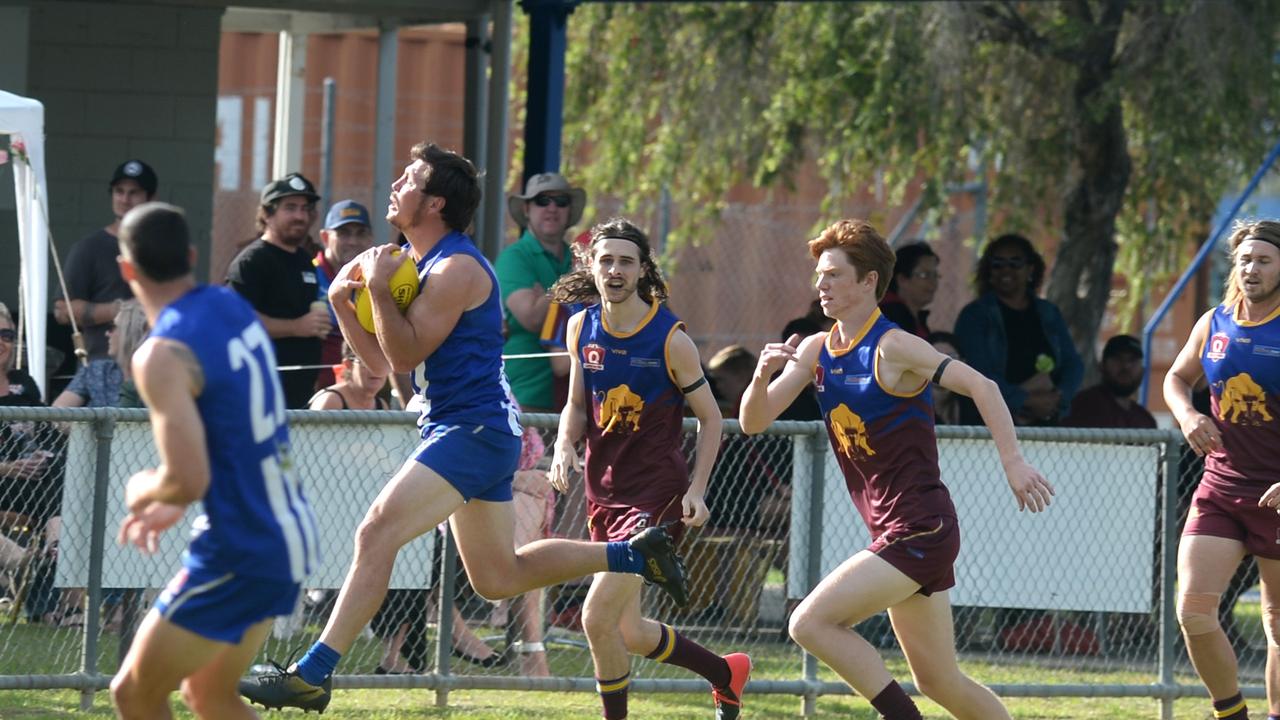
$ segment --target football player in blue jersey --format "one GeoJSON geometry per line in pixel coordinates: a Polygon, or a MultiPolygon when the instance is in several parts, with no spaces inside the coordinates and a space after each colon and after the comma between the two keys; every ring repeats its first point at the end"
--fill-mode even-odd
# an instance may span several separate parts
{"type": "Polygon", "coordinates": [[[170,582],[146,617],[110,688],[121,718],[171,718],[168,696],[180,686],[185,703],[201,718],[256,718],[256,713],[238,697],[237,682],[265,640],[273,617],[290,613],[316,560],[315,519],[290,466],[288,433],[272,345],[251,307],[228,288],[197,285],[191,272],[195,256],[182,210],[159,202],[135,207],[124,217],[120,235],[120,271],[141,303],[153,330],[132,358],[133,377],[148,408],[161,464],[131,476],[126,489],[128,512],[118,539],[154,553],[159,535],[182,519],[189,504],[200,502],[203,510],[177,576],[170,582]]]}
{"type": "Polygon", "coordinates": [[[329,703],[332,671],[383,602],[396,554],[403,545],[448,519],[473,587],[486,598],[496,599],[605,570],[640,574],[672,594],[680,605],[687,601],[684,570],[664,529],[652,528],[628,541],[596,543],[555,539],[538,541],[514,550],[513,475],[519,460],[522,429],[511,403],[502,363],[502,315],[498,285],[493,269],[466,233],[481,198],[478,174],[471,161],[426,142],[412,149],[410,162],[392,188],[386,219],[408,239],[405,246],[384,245],[370,249],[339,270],[328,293],[344,336],[366,366],[377,373],[411,373],[423,442],[382,490],[356,532],[354,560],[321,638],[294,666],[247,679],[240,692],[262,706],[323,710],[329,703]],[[402,313],[391,294],[389,280],[404,262],[415,262],[421,291],[402,313]],[[350,302],[351,292],[364,286],[370,294],[375,333],[363,329],[350,302]]]}

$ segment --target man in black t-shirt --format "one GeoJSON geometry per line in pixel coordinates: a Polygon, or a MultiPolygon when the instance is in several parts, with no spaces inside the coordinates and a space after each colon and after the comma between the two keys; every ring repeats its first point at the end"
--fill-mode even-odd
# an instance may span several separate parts
{"type": "Polygon", "coordinates": [[[70,301],[70,310],[62,298],[55,299],[53,311],[56,322],[69,325],[72,312],[84,339],[89,360],[107,359],[107,331],[119,309],[121,302],[132,297],[131,291],[121,277],[116,259],[119,254],[117,235],[120,222],[124,215],[135,206],[154,199],[158,185],[157,175],[151,167],[140,160],[131,159],[116,167],[108,185],[114,219],[112,223],[79,241],[73,246],[67,259],[65,277],[70,301]]]}
{"type": "Polygon", "coordinates": [[[242,250],[231,263],[227,273],[227,283],[253,306],[273,343],[288,409],[304,409],[313,391],[318,369],[285,369],[291,366],[316,366],[321,360],[321,340],[330,333],[331,323],[327,306],[320,294],[315,267],[305,246],[316,217],[316,203],[319,198],[309,180],[295,172],[263,187],[256,225],[262,235],[242,250]]]}

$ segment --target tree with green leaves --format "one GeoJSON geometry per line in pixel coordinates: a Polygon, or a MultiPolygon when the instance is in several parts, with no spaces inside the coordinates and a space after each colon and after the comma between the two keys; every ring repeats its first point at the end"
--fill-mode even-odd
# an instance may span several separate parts
{"type": "Polygon", "coordinates": [[[990,203],[1006,231],[1022,230],[1047,211],[1061,236],[1046,295],[1062,308],[1083,356],[1090,358],[1116,270],[1126,274],[1135,298],[1182,266],[1223,194],[1239,188],[1280,134],[1280,3],[1208,0],[1078,0],[1066,2],[781,3],[586,4],[571,16],[565,134],[574,177],[619,196],[656,196],[665,186],[682,201],[682,222],[674,241],[721,209],[729,189],[741,183],[784,188],[803,164],[814,162],[830,188],[826,207],[835,207],[848,188],[864,188],[878,171],[899,200],[910,183],[923,183],[926,208],[945,204],[945,187],[979,173],[991,183],[990,203]]]}

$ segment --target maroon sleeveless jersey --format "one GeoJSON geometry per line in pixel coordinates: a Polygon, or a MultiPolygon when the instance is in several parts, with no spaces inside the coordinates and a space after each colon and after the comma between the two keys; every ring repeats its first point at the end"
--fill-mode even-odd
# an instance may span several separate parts
{"type": "Polygon", "coordinates": [[[645,508],[665,506],[686,492],[690,484],[686,462],[682,449],[682,426],[685,404],[668,363],[669,340],[684,324],[668,309],[654,301],[647,315],[635,329],[626,333],[611,332],[598,305],[586,308],[574,347],[581,365],[587,406],[586,497],[598,506],[617,508],[645,508]]]}
{"type": "Polygon", "coordinates": [[[833,348],[834,336],[829,333],[819,355],[814,382],[831,442],[851,497],[874,539],[893,529],[935,527],[937,518],[957,516],[948,491],[940,480],[931,388],[928,380],[911,394],[897,395],[882,387],[876,372],[877,345],[887,331],[898,328],[876,309],[845,348],[833,348]]]}

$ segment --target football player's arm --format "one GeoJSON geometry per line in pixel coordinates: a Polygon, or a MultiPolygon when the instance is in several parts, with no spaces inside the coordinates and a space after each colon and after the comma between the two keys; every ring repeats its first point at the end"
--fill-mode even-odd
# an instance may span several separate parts
{"type": "Polygon", "coordinates": [[[694,467],[692,472],[690,492],[700,497],[704,496],[721,443],[722,425],[722,415],[703,373],[697,347],[684,331],[678,330],[672,335],[668,349],[672,374],[676,383],[698,420],[694,467]]]}
{"type": "Polygon", "coordinates": [[[922,382],[930,380],[947,389],[972,398],[992,436],[1010,487],[1020,508],[1038,512],[1049,505],[1054,490],[1049,482],[1024,459],[1017,440],[1011,415],[997,384],[964,363],[941,354],[924,339],[901,330],[886,332],[879,345],[880,360],[885,366],[901,370],[901,384],[918,387],[922,382]]]}
{"type": "Polygon", "coordinates": [[[740,407],[739,419],[744,433],[753,434],[762,432],[793,402],[813,379],[818,356],[827,333],[821,332],[802,339],[795,334],[784,343],[768,343],[762,351],[754,374],[744,393],[740,407]],[[780,368],[782,373],[775,379],[771,379],[780,368]]]}
{"type": "Polygon", "coordinates": [[[586,315],[584,311],[575,314],[568,320],[567,335],[570,365],[568,398],[565,406],[562,410],[553,452],[553,458],[549,478],[553,487],[560,492],[567,492],[570,470],[579,471],[580,465],[575,445],[585,432],[586,420],[586,403],[583,371],[577,350],[579,334],[586,315]]]}
{"type": "Polygon", "coordinates": [[[132,369],[138,389],[150,412],[150,419],[160,460],[158,467],[139,472],[130,479],[126,493],[130,512],[139,512],[151,503],[186,505],[199,500],[205,495],[210,480],[210,468],[203,423],[195,401],[204,384],[202,368],[193,353],[185,344],[167,338],[153,338],[144,343],[134,355],[132,369]]]}
{"type": "Polygon", "coordinates": [[[1164,378],[1163,389],[1164,399],[1190,446],[1199,456],[1221,449],[1222,445],[1221,435],[1211,419],[1194,408],[1191,398],[1192,389],[1204,374],[1200,356],[1208,337],[1213,310],[1209,310],[1198,320],[1187,341],[1164,378]]]}
{"type": "Polygon", "coordinates": [[[365,286],[362,276],[361,261],[365,254],[372,252],[371,248],[350,261],[339,270],[329,287],[328,298],[343,337],[359,359],[371,372],[384,375],[392,375],[391,366],[375,335],[369,332],[359,323],[354,306],[351,300],[352,293],[365,286]]]}
{"type": "Polygon", "coordinates": [[[436,351],[453,330],[464,312],[479,306],[487,299],[493,284],[485,271],[475,259],[465,255],[456,255],[445,259],[435,266],[424,285],[422,293],[414,299],[403,315],[392,298],[389,283],[371,282],[369,288],[378,343],[394,372],[409,373],[436,351]]]}

